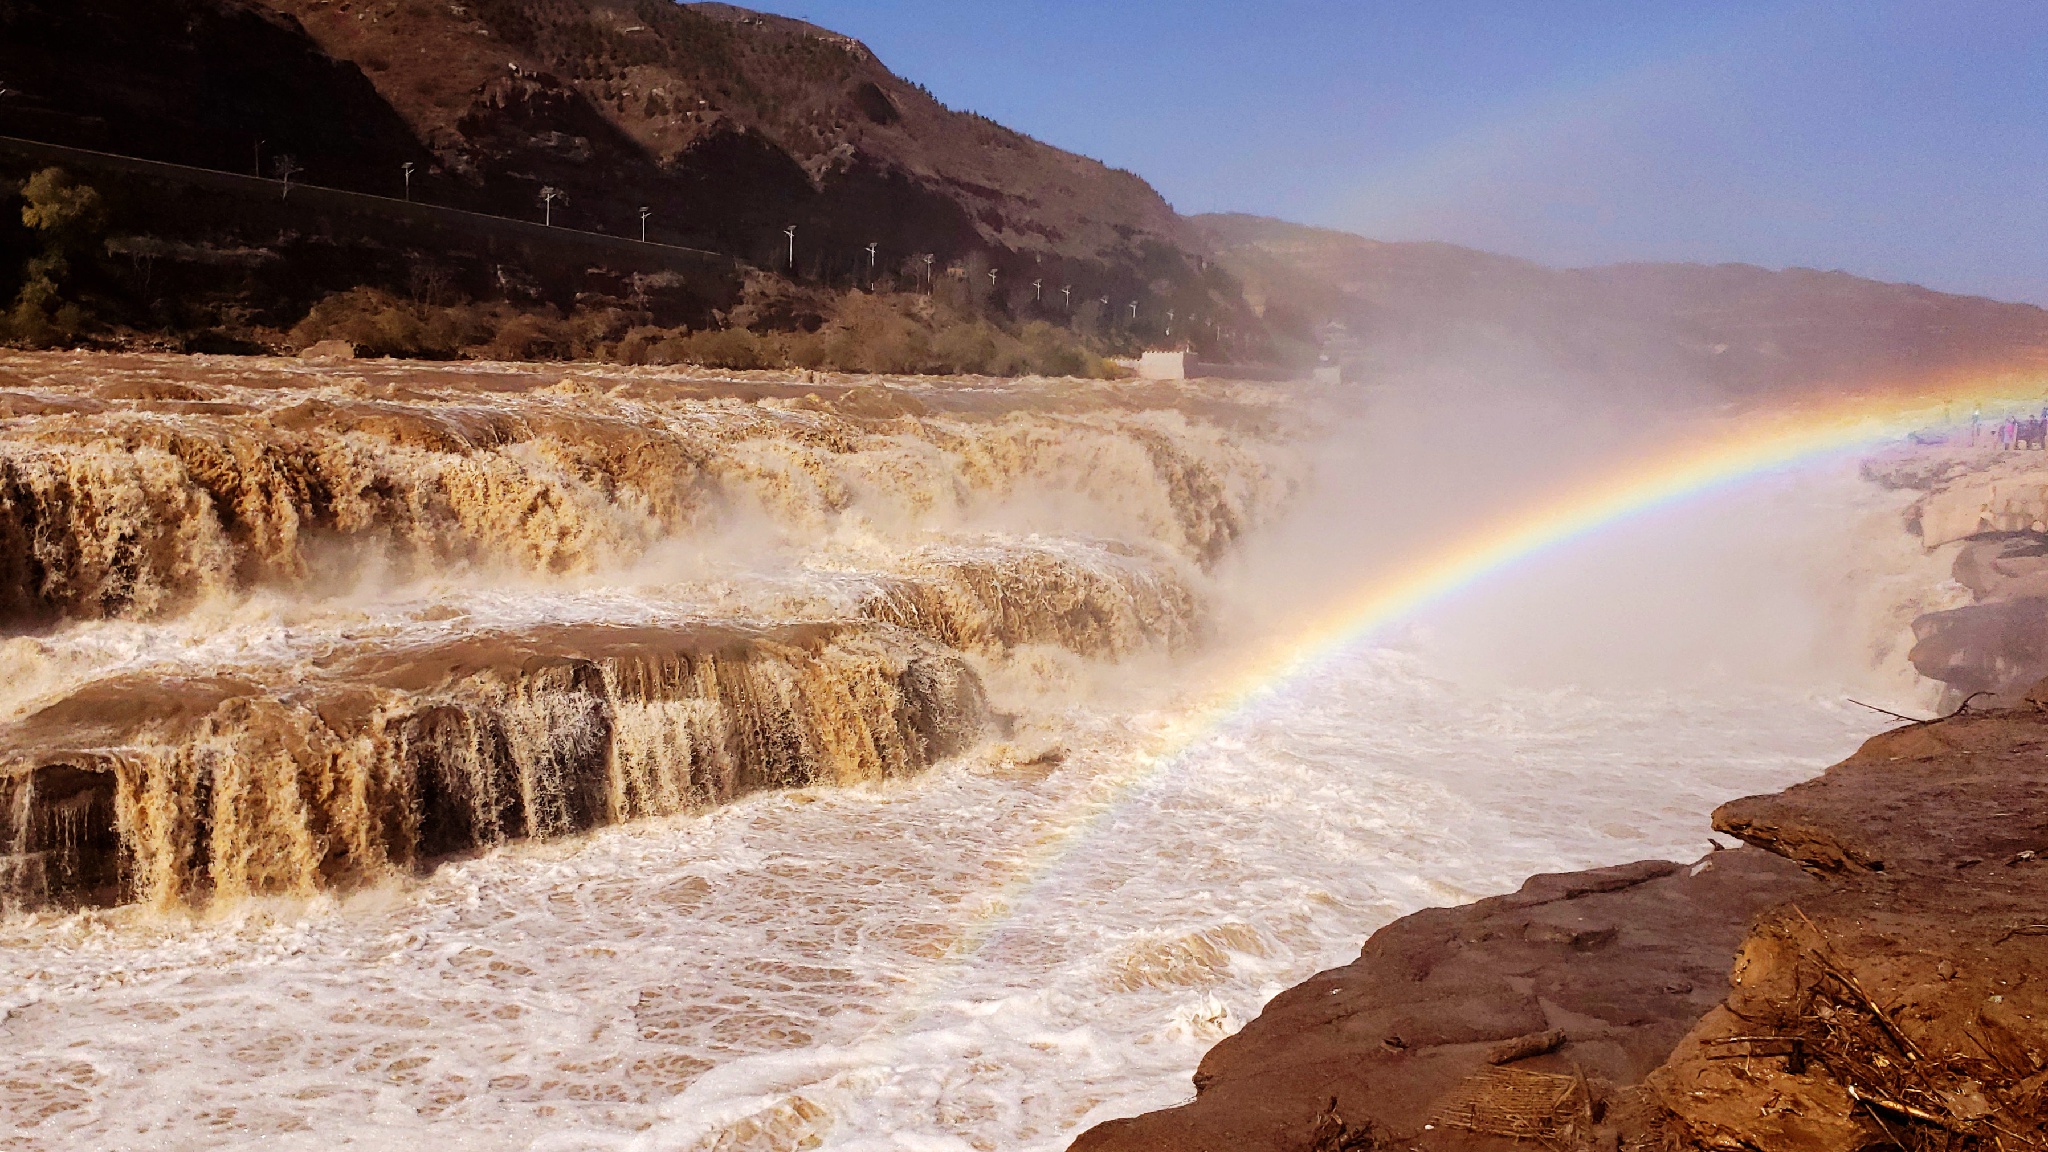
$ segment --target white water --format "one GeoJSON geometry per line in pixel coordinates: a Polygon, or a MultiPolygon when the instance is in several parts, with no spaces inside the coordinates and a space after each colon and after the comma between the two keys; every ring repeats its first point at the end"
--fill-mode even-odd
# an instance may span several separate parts
{"type": "Polygon", "coordinates": [[[249,909],[224,924],[146,926],[115,913],[12,927],[4,941],[8,1119],[32,1148],[397,1147],[430,1137],[438,1148],[791,1148],[816,1135],[830,1148],[1056,1148],[1092,1122],[1176,1102],[1200,1053],[1289,983],[1352,957],[1367,932],[1406,911],[1511,888],[1530,872],[1705,852],[1704,813],[1727,797],[1782,787],[1840,756],[1873,728],[1871,715],[1832,700],[1779,692],[1470,692],[1431,677],[1417,657],[1381,650],[1334,667],[1290,704],[1275,704],[1206,741],[1131,798],[1037,883],[1019,889],[1037,843],[1071,826],[1124,782],[1144,727],[1076,713],[1061,726],[1074,756],[1049,775],[987,753],[898,789],[759,798],[697,820],[605,832],[575,845],[521,848],[447,868],[414,886],[333,904],[249,909]],[[970,956],[949,955],[977,923],[988,927],[970,956]]]}
{"type": "MultiPolygon", "coordinates": [[[[1183,1100],[1199,1055],[1284,987],[1353,956],[1369,931],[1410,910],[1510,889],[1532,872],[1704,853],[1711,807],[1811,775],[1879,726],[1821,679],[1791,690],[1735,675],[1592,689],[1507,683],[1470,674],[1472,637],[1513,609],[1511,596],[1399,647],[1358,651],[1215,733],[1152,777],[1143,756],[1175,717],[1093,703],[1039,708],[1014,738],[896,787],[758,797],[701,817],[605,831],[574,842],[516,847],[340,902],[246,905],[220,919],[172,924],[124,909],[0,925],[0,1133],[22,1148],[792,1149],[1057,1149],[1092,1123],[1183,1100]],[[1059,765],[1030,762],[1055,745],[1069,753],[1059,765]]],[[[1844,516],[1870,498],[1822,486],[1844,516]]]]}

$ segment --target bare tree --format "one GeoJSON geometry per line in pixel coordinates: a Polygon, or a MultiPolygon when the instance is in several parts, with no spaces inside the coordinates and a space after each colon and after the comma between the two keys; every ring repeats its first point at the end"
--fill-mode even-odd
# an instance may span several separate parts
{"type": "Polygon", "coordinates": [[[282,198],[288,200],[292,179],[304,171],[291,154],[283,154],[276,157],[272,163],[273,175],[283,183],[282,198]]]}

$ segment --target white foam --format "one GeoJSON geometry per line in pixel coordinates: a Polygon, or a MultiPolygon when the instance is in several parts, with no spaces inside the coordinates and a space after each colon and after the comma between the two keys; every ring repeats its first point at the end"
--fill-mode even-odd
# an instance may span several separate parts
{"type": "Polygon", "coordinates": [[[1826,698],[1727,686],[1716,694],[1555,690],[1470,691],[1436,677],[1413,653],[1365,652],[1216,734],[1139,789],[1030,886],[1038,852],[1130,781],[1147,733],[1112,716],[1072,710],[1025,739],[1058,739],[1075,754],[1037,781],[993,749],[901,786],[758,798],[713,814],[461,861],[409,886],[309,904],[247,906],[221,921],[173,926],[121,911],[10,924],[0,939],[5,1034],[16,1074],[81,1086],[73,1096],[9,1091],[9,1119],[32,1148],[327,1147],[548,1148],[1058,1148],[1091,1123],[1178,1101],[1202,1052],[1285,986],[1352,957],[1367,932],[1408,910],[1512,888],[1528,873],[1706,851],[1705,812],[1727,797],[1784,786],[1848,752],[1874,717],[1826,698]]]}

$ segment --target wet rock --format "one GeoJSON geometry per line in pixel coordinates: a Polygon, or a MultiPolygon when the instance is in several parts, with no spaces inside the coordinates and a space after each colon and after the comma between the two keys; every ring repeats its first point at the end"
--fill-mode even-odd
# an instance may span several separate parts
{"type": "Polygon", "coordinates": [[[2048,598],[2035,596],[1985,603],[1924,615],[1914,621],[1915,644],[1910,653],[1911,662],[1923,676],[1946,683],[1958,697],[1982,693],[1998,698],[1995,702],[2010,703],[2048,674],[2048,598]]]}
{"type": "Polygon", "coordinates": [[[357,349],[354,344],[340,340],[321,340],[300,351],[300,359],[314,363],[336,363],[352,361],[357,357],[357,349]]]}
{"type": "Polygon", "coordinates": [[[311,678],[285,668],[274,679],[188,681],[127,677],[91,685],[0,732],[0,842],[7,898],[24,905],[85,896],[175,903],[270,893],[308,894],[458,852],[723,804],[749,791],[900,778],[962,751],[978,736],[987,713],[978,680],[960,657],[901,629],[854,623],[776,628],[637,629],[574,625],[470,636],[418,649],[375,647],[333,657],[311,678]]]}
{"type": "Polygon", "coordinates": [[[0,900],[22,905],[48,904],[71,905],[107,902],[118,890],[120,863],[115,807],[116,785],[114,774],[103,767],[55,763],[14,775],[0,775],[0,900]]]}
{"type": "Polygon", "coordinates": [[[1691,869],[1660,861],[1531,879],[1519,892],[1456,909],[1433,909],[1399,920],[1374,934],[1355,963],[1320,975],[1278,997],[1248,1027],[1210,1051],[1197,1075],[1198,1096],[1186,1106],[1101,1126],[1076,1141],[1075,1149],[1304,1149],[1312,1119],[1332,1102],[1350,1124],[1369,1124],[1382,1140],[1429,1146],[1450,1138],[1433,1118],[1507,1049],[1528,1045],[1545,1048],[1513,1060],[1518,1070],[1553,1076],[1585,1075],[1590,1107],[1601,1107],[1657,1067],[1724,989],[1727,967],[1753,911],[1817,888],[1797,866],[1753,848],[1716,853],[1691,869]],[[1590,951],[1580,946],[1592,938],[1608,942],[1590,951]]]}
{"type": "Polygon", "coordinates": [[[1714,825],[1749,842],[1691,866],[1643,865],[1533,880],[1519,893],[1456,909],[1429,909],[1379,930],[1355,964],[1324,973],[1276,998],[1261,1016],[1204,1058],[1192,1104],[1094,1128],[1074,1144],[1078,1150],[1305,1149],[1318,1116],[1332,1110],[1399,1147],[1506,1150],[1532,1138],[1568,1146],[1750,1149],[1756,1152],[1854,1152],[1880,1145],[1927,1148],[2020,1146],[2048,1139],[2048,868],[1988,866],[2048,847],[2048,712],[2027,707],[1902,728],[1878,737],[1815,781],[1722,806],[1714,825]],[[1497,1056],[1514,1057],[1512,1068],[1484,1068],[1497,1056]]]}

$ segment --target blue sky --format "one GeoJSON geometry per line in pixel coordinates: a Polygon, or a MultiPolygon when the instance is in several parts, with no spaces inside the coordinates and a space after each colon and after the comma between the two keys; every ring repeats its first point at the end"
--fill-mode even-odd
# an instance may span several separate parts
{"type": "Polygon", "coordinates": [[[1443,239],[1567,266],[1627,260],[1737,261],[1818,267],[2048,305],[2048,4],[2035,0],[1865,0],[1861,3],[1707,0],[1278,0],[1266,3],[1040,0],[789,0],[772,8],[862,38],[896,71],[929,86],[942,100],[1143,175],[1183,212],[1245,210],[1392,239],[1443,239]]]}

